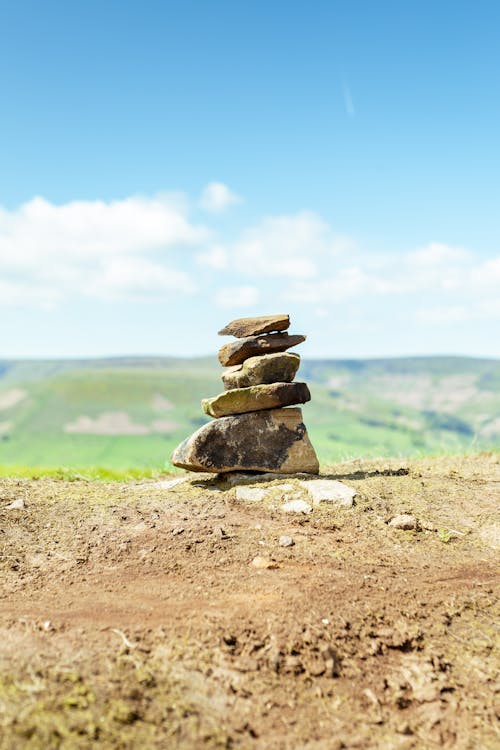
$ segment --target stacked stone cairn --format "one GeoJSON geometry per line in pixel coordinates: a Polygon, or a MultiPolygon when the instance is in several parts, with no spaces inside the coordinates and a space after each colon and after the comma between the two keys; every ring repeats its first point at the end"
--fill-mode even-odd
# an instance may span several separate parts
{"type": "Polygon", "coordinates": [[[218,473],[233,472],[271,472],[281,474],[304,473],[317,474],[319,470],[318,459],[308,437],[300,408],[284,408],[297,404],[306,403],[311,398],[307,383],[293,382],[300,363],[300,356],[286,350],[303,342],[306,336],[287,334],[290,323],[289,315],[272,315],[234,320],[218,333],[234,336],[237,340],[221,347],[217,357],[225,369],[221,377],[226,391],[216,396],[202,401],[203,412],[216,419],[204,425],[176,448],[171,460],[175,466],[193,471],[218,473]]]}

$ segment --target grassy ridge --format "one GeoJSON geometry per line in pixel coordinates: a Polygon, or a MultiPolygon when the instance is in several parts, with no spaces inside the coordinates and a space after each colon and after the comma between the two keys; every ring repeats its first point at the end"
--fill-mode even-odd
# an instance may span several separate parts
{"type": "MultiPolygon", "coordinates": [[[[152,473],[169,468],[168,457],[179,442],[207,420],[201,412],[200,399],[221,391],[220,369],[215,359],[120,358],[116,359],[69,361],[0,361],[0,464],[6,474],[15,467],[68,467],[84,471],[99,465],[109,472],[127,470],[152,473]]],[[[377,360],[304,360],[299,375],[311,385],[312,401],[304,407],[304,418],[322,464],[360,456],[404,456],[498,448],[500,444],[500,362],[493,360],[433,357],[377,360]]]]}

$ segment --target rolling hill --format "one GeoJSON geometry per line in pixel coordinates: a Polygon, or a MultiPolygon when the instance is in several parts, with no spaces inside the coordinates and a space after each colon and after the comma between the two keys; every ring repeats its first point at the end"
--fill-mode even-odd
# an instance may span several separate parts
{"type": "MultiPolygon", "coordinates": [[[[215,358],[189,359],[132,357],[94,360],[0,361],[0,463],[5,469],[19,465],[33,467],[65,466],[82,468],[100,466],[112,469],[166,469],[172,449],[185,437],[208,419],[201,412],[200,399],[221,392],[220,368],[215,358]]],[[[313,400],[304,407],[304,418],[322,464],[355,457],[426,455],[424,454],[500,448],[500,361],[455,357],[423,357],[415,358],[356,360],[303,360],[297,379],[309,382],[313,400]]]]}

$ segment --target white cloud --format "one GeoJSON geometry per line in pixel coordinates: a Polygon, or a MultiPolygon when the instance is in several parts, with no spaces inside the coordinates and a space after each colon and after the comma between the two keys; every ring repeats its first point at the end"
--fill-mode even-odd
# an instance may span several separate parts
{"type": "Polygon", "coordinates": [[[142,253],[179,245],[193,245],[205,240],[209,234],[206,228],[190,224],[183,209],[167,196],[158,196],[153,198],[131,197],[123,200],[106,203],[101,201],[76,201],[61,205],[55,205],[42,198],[34,198],[16,210],[10,212],[0,208],[0,257],[3,266],[9,263],[12,268],[43,260],[72,257],[86,260],[105,255],[123,255],[131,253],[142,253]]]}
{"type": "MultiPolygon", "coordinates": [[[[263,300],[290,301],[309,307],[313,315],[327,317],[334,306],[348,301],[353,310],[373,300],[373,310],[383,309],[385,299],[398,299],[397,307],[425,326],[497,319],[499,315],[500,257],[486,259],[469,250],[435,241],[415,250],[389,254],[361,252],[352,239],[338,234],[319,214],[309,211],[267,217],[245,229],[231,242],[207,226],[194,223],[189,216],[189,200],[183,195],[165,194],[152,197],[131,197],[116,201],[74,201],[59,206],[38,197],[11,211],[0,207],[0,307],[23,306],[54,308],[73,298],[141,301],[207,291],[217,308],[256,308],[263,300]],[[202,277],[197,285],[194,277],[202,277]]],[[[212,183],[205,192],[212,200],[212,210],[221,210],[237,198],[220,183],[212,183]]]]}
{"type": "Polygon", "coordinates": [[[474,300],[466,305],[455,304],[457,305],[442,305],[418,309],[415,316],[418,321],[430,324],[451,324],[470,321],[483,321],[500,319],[500,299],[488,299],[481,301],[474,300]]]}
{"type": "Polygon", "coordinates": [[[470,313],[464,305],[451,305],[449,306],[437,306],[429,308],[422,308],[416,311],[416,319],[421,322],[435,324],[464,322],[469,319],[470,313]]]}
{"type": "Polygon", "coordinates": [[[322,263],[327,263],[337,254],[345,249],[347,245],[346,238],[335,235],[328,224],[318,215],[308,210],[296,214],[267,217],[257,225],[244,231],[240,239],[226,249],[229,266],[239,273],[251,276],[293,278],[299,279],[315,277],[322,263]]]}
{"type": "Polygon", "coordinates": [[[405,290],[398,281],[387,276],[377,276],[373,273],[366,271],[361,267],[351,265],[337,270],[335,274],[318,280],[308,281],[298,281],[291,286],[286,295],[288,299],[299,302],[306,302],[312,304],[335,304],[352,298],[365,297],[377,295],[403,294],[405,290]]]}
{"type": "Polygon", "coordinates": [[[200,207],[207,212],[216,214],[223,212],[232,205],[238,204],[242,202],[241,197],[231,191],[224,183],[218,182],[211,182],[203,190],[200,200],[200,207]]]}
{"type": "Polygon", "coordinates": [[[256,287],[250,286],[239,286],[220,289],[215,296],[215,302],[218,307],[225,308],[239,308],[252,307],[258,303],[260,296],[259,291],[256,287]]]}
{"type": "Polygon", "coordinates": [[[190,277],[184,272],[169,268],[144,258],[123,257],[125,258],[114,258],[106,260],[102,267],[102,272],[91,279],[85,290],[87,294],[107,299],[130,298],[147,298],[157,293],[180,292],[190,294],[194,292],[196,288],[190,277]]]}
{"type": "Polygon", "coordinates": [[[162,261],[162,255],[172,249],[200,245],[210,239],[211,233],[206,227],[191,223],[188,216],[186,201],[175,195],[161,195],[153,197],[131,197],[117,201],[75,201],[58,206],[42,198],[34,198],[17,209],[9,211],[0,207],[0,275],[3,285],[3,305],[22,302],[38,306],[55,305],[63,298],[82,293],[109,296],[170,291],[189,292],[194,288],[185,272],[174,270],[162,261]],[[147,255],[160,256],[153,261],[147,255]]]}
{"type": "Polygon", "coordinates": [[[483,310],[489,298],[500,286],[500,258],[482,261],[473,253],[465,249],[451,247],[441,243],[431,243],[417,251],[376,257],[355,253],[349,254],[350,265],[345,265],[343,258],[339,258],[333,271],[322,274],[319,279],[297,278],[284,292],[284,298],[295,301],[314,305],[333,304],[349,299],[362,299],[378,296],[416,296],[439,295],[444,301],[446,312],[418,314],[420,320],[446,317],[455,320],[471,317],[462,311],[464,301],[482,300],[483,310]]]}
{"type": "Polygon", "coordinates": [[[29,305],[44,309],[50,309],[55,307],[61,299],[61,294],[50,285],[46,286],[42,284],[26,282],[21,280],[6,280],[0,279],[0,307],[21,307],[29,305]]]}
{"type": "Polygon", "coordinates": [[[465,262],[471,259],[472,255],[469,251],[463,248],[450,246],[443,243],[431,242],[426,246],[408,254],[408,259],[411,263],[417,266],[439,266],[465,262]]]}
{"type": "Polygon", "coordinates": [[[476,266],[471,272],[469,282],[474,286],[485,289],[492,288],[495,293],[498,300],[498,291],[500,288],[500,255],[499,257],[488,260],[476,266]]]}
{"type": "Polygon", "coordinates": [[[221,246],[213,246],[204,252],[198,254],[197,258],[198,264],[217,270],[226,270],[229,265],[228,254],[225,248],[221,246]]]}

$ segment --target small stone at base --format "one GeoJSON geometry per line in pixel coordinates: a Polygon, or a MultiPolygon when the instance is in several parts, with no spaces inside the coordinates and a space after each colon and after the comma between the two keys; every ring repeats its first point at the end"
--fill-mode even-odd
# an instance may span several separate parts
{"type": "Polygon", "coordinates": [[[389,523],[391,527],[403,530],[413,530],[417,528],[417,521],[416,517],[410,514],[401,514],[392,518],[389,523]]]}
{"type": "Polygon", "coordinates": [[[311,481],[301,481],[300,484],[308,493],[315,506],[321,503],[331,503],[340,506],[349,507],[353,507],[353,500],[357,493],[355,489],[336,480],[320,479],[316,479],[311,481]]]}
{"type": "Polygon", "coordinates": [[[6,508],[8,510],[21,510],[26,508],[25,503],[23,499],[24,498],[18,498],[11,502],[6,508]]]}
{"type": "Polygon", "coordinates": [[[256,556],[251,562],[252,566],[258,569],[276,569],[280,567],[277,562],[265,557],[261,556],[256,556]]]}
{"type": "Polygon", "coordinates": [[[266,489],[255,487],[244,486],[240,486],[236,488],[236,500],[256,502],[263,500],[266,494],[266,489]]]}
{"type": "Polygon", "coordinates": [[[288,502],[282,505],[281,508],[284,512],[292,512],[299,513],[308,514],[312,512],[312,506],[303,500],[297,499],[288,502]]]}

